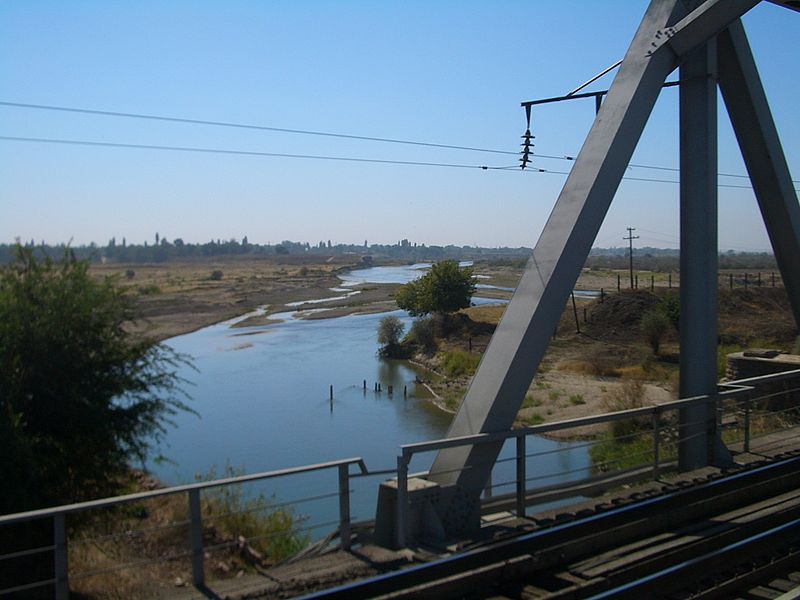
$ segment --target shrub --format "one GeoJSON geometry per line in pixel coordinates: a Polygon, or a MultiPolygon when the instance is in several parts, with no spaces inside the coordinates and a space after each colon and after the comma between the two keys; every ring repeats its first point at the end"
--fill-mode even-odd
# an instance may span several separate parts
{"type": "Polygon", "coordinates": [[[125,275],[126,279],[130,280],[134,278],[135,276],[135,271],[132,269],[128,269],[125,271],[125,275]]]}
{"type": "MultiPolygon", "coordinates": [[[[611,413],[643,407],[644,391],[644,384],[638,380],[626,380],[623,384],[608,393],[604,399],[604,405],[611,413]]],[[[631,418],[622,420],[613,421],[610,423],[611,433],[614,438],[626,437],[646,429],[649,425],[649,421],[645,418],[631,418]]]]}
{"type": "Polygon", "coordinates": [[[377,335],[377,340],[382,346],[379,351],[379,355],[387,357],[397,357],[399,354],[399,343],[405,327],[398,317],[392,316],[386,316],[379,321],[377,335]]]}
{"type": "Polygon", "coordinates": [[[436,341],[434,320],[430,317],[424,317],[414,320],[407,336],[408,340],[416,344],[423,350],[430,351],[436,348],[436,341]]]}
{"type": "Polygon", "coordinates": [[[157,285],[153,284],[149,284],[147,285],[139,286],[138,291],[139,295],[145,296],[148,295],[156,295],[162,292],[157,285]]]}
{"type": "Polygon", "coordinates": [[[680,319],[680,301],[678,296],[672,293],[669,293],[664,296],[660,300],[657,308],[669,321],[675,329],[677,331],[679,331],[680,319]]]}
{"type": "Polygon", "coordinates": [[[445,353],[444,359],[443,368],[447,376],[452,377],[458,377],[466,375],[472,375],[477,367],[480,360],[478,356],[459,350],[456,350],[445,353]]]}
{"type": "Polygon", "coordinates": [[[661,342],[670,325],[668,317],[661,310],[651,310],[643,315],[640,324],[640,328],[647,342],[652,349],[654,354],[658,354],[661,342]]]}
{"type": "MultiPolygon", "coordinates": [[[[298,526],[305,519],[294,515],[293,511],[284,507],[276,508],[261,494],[256,496],[245,494],[242,484],[235,484],[209,489],[205,494],[204,521],[208,521],[224,537],[235,539],[242,537],[247,540],[249,545],[267,557],[273,562],[282,560],[296,553],[307,545],[309,540],[308,536],[299,532],[298,526]]],[[[242,475],[244,471],[235,469],[228,465],[224,473],[225,478],[242,475]]],[[[213,481],[216,477],[213,468],[204,479],[213,481]]]]}
{"type": "Polygon", "coordinates": [[[218,269],[212,271],[209,277],[210,280],[217,281],[221,280],[223,277],[223,271],[218,269]]]}

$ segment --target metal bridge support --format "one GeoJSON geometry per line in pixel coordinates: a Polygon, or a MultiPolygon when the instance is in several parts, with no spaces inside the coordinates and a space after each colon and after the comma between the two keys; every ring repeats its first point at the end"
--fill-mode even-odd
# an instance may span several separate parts
{"type": "MultiPolygon", "coordinates": [[[[717,281],[718,259],[717,228],[717,44],[715,38],[687,54],[680,65],[680,274],[680,398],[704,395],[715,395],[717,388],[717,281]]],[[[726,451],[718,446],[716,430],[715,406],[710,403],[680,410],[679,466],[683,470],[691,470],[721,461],[726,451]]]]}
{"type": "MultiPolygon", "coordinates": [[[[800,271],[790,263],[800,255],[800,212],[779,144],[738,18],[756,4],[759,0],[704,0],[692,11],[685,0],[652,0],[561,192],[518,285],[449,430],[448,437],[509,430],[546,349],[551,334],[579,274],[667,76],[682,62],[681,226],[683,283],[690,291],[682,295],[682,329],[699,328],[681,340],[689,354],[682,362],[681,395],[716,392],[716,114],[714,81],[716,36],[721,33],[719,64],[720,83],[792,301],[796,317],[800,323],[800,271]]],[[[479,499],[500,450],[500,444],[483,444],[474,447],[443,449],[438,454],[427,478],[440,485],[439,515],[448,534],[457,535],[479,527],[479,499]]],[[[698,420],[703,425],[696,438],[684,439],[681,452],[685,466],[725,459],[715,442],[713,410],[700,415],[686,414],[682,420],[687,426],[698,420]]]]}
{"type": "Polygon", "coordinates": [[[797,264],[800,253],[800,207],[777,131],[741,21],[737,20],[719,35],[719,86],[747,168],[789,299],[796,323],[800,326],[800,269],[797,264]]]}

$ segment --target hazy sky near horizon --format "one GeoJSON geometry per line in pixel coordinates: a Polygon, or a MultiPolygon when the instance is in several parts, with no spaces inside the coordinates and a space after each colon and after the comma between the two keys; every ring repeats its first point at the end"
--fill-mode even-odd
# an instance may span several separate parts
{"type": "MultiPolygon", "coordinates": [[[[563,94],[622,57],[646,7],[646,0],[370,2],[358,1],[73,1],[11,0],[0,4],[0,102],[28,103],[231,122],[517,151],[525,123],[520,101],[563,94]]],[[[566,179],[563,174],[400,165],[0,141],[0,243],[21,240],[105,244],[112,236],[132,242],[153,241],[154,235],[193,242],[248,237],[251,242],[308,241],[393,243],[402,238],[421,243],[493,246],[533,246],[566,179]]],[[[0,136],[12,136],[490,166],[516,165],[516,156],[293,134],[35,110],[0,105],[0,136]]],[[[743,18],[794,178],[800,178],[800,121],[797,116],[796,44],[800,15],[764,1],[743,18]]],[[[678,184],[624,180],[594,245],[620,247],[626,226],[637,228],[637,245],[678,246],[678,184]]],[[[533,108],[534,155],[576,156],[594,117],[593,101],[585,100],[533,108]]],[[[770,247],[751,189],[720,188],[720,248],[758,251],[770,247]]],[[[631,163],[669,167],[678,166],[677,90],[664,90],[631,163]]],[[[746,173],[720,99],[719,172],[746,173]]],[[[629,177],[677,180],[677,173],[630,167],[629,177]]],[[[534,157],[534,166],[563,173],[571,168],[570,161],[534,157]]],[[[744,185],[748,180],[723,177],[720,184],[744,185]]],[[[592,87],[604,89],[612,82],[609,75],[592,87]]]]}

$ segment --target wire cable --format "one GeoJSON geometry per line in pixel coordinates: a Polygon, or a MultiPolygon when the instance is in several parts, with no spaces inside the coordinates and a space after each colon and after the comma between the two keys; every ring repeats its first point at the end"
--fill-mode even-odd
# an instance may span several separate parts
{"type": "MultiPolygon", "coordinates": [[[[116,148],[201,153],[301,159],[394,165],[471,169],[478,169],[486,171],[512,171],[534,173],[544,173],[568,176],[570,172],[566,171],[558,171],[534,167],[521,171],[517,165],[494,166],[473,164],[430,162],[426,161],[415,161],[321,155],[296,154],[216,148],[177,146],[66,139],[12,136],[0,136],[0,140],[33,143],[42,143],[96,147],[111,147],[116,148]]],[[[662,179],[622,176],[623,180],[657,183],[679,184],[678,181],[662,179]]],[[[749,186],[718,184],[718,187],[753,189],[749,186]]]]}
{"type": "Polygon", "coordinates": [[[119,148],[218,154],[270,157],[349,162],[397,165],[422,166],[489,170],[507,170],[507,167],[467,164],[429,162],[421,161],[413,161],[320,155],[295,154],[199,147],[174,146],[79,140],[9,136],[0,136],[0,140],[21,142],[87,146],[94,147],[110,147],[119,148]]]}
{"type": "MultiPolygon", "coordinates": [[[[91,109],[75,107],[4,101],[0,101],[0,106],[29,109],[137,119],[243,129],[328,137],[438,148],[517,156],[519,152],[496,149],[393,138],[289,128],[222,121],[198,119],[160,115],[91,109]]],[[[679,168],[635,163],[630,163],[630,167],[680,173],[679,168]]],[[[536,154],[532,157],[566,161],[574,161],[576,157],[568,155],[557,155],[536,154]]],[[[749,179],[749,175],[724,173],[718,173],[718,176],[749,179]]],[[[640,179],[644,181],[654,181],[668,183],[676,183],[670,180],[662,180],[640,179]]],[[[503,168],[510,170],[519,168],[518,164],[503,168]]],[[[800,180],[791,180],[795,183],[800,183],[800,180]]],[[[719,187],[736,187],[722,185],[719,187]]],[[[555,171],[546,172],[560,173],[555,171]]]]}
{"type": "Polygon", "coordinates": [[[518,152],[493,149],[409,140],[309,130],[287,128],[250,124],[154,115],[59,106],[0,101],[1,106],[76,113],[105,116],[141,119],[212,126],[267,131],[339,138],[439,148],[511,155],[516,156],[518,152]]]}

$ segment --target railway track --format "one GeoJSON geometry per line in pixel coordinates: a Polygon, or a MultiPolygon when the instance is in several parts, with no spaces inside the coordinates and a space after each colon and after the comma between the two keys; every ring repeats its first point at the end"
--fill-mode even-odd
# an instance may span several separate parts
{"type": "Polygon", "coordinates": [[[734,598],[741,593],[748,597],[775,597],[795,585],[788,575],[800,569],[800,456],[790,456],[767,464],[618,506],[598,507],[592,514],[424,564],[313,594],[310,598],[526,598],[734,598]],[[758,586],[772,582],[773,588],[758,586]]]}

